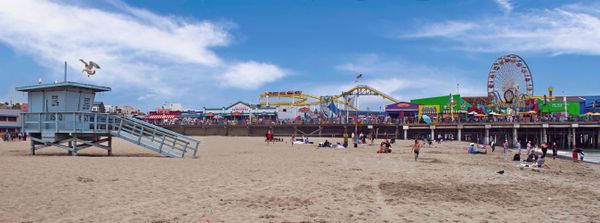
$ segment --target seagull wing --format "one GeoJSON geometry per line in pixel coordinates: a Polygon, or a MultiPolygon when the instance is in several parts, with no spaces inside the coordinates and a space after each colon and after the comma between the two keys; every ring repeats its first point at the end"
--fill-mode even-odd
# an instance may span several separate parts
{"type": "Polygon", "coordinates": [[[101,69],[99,65],[96,63],[92,61],[89,62],[89,63],[91,67],[93,67],[97,69],[101,69]]]}
{"type": "Polygon", "coordinates": [[[79,59],[85,66],[86,68],[88,65],[88,63],[83,60],[84,59],[79,59]]]}

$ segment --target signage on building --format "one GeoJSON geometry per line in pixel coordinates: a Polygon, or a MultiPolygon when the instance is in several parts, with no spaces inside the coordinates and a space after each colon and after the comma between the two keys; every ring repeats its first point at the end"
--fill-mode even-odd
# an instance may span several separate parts
{"type": "Polygon", "coordinates": [[[238,104],[231,108],[231,111],[236,112],[249,112],[250,110],[250,108],[249,107],[242,104],[238,104]]]}

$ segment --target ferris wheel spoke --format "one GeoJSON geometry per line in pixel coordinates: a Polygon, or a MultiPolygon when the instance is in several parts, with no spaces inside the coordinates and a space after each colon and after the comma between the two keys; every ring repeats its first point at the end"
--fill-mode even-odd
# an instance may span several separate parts
{"type": "Polygon", "coordinates": [[[533,95],[533,79],[529,68],[524,60],[518,55],[511,54],[497,58],[492,65],[488,74],[488,98],[489,96],[493,105],[503,105],[506,98],[503,97],[510,97],[520,101],[523,95],[526,97],[533,95]]]}

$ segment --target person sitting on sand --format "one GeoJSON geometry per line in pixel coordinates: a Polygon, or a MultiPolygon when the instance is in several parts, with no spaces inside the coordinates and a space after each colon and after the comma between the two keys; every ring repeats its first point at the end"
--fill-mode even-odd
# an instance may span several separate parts
{"type": "Polygon", "coordinates": [[[415,139],[414,145],[412,147],[412,152],[414,152],[414,157],[415,161],[417,161],[420,151],[421,145],[417,139],[415,139]]]}
{"type": "Polygon", "coordinates": [[[390,143],[386,138],[385,143],[385,151],[386,153],[390,153],[392,152],[391,148],[391,144],[390,143]]]}
{"type": "Polygon", "coordinates": [[[521,158],[520,153],[515,153],[515,155],[513,157],[513,161],[521,161],[521,158]]]}
{"type": "Polygon", "coordinates": [[[331,145],[331,144],[327,139],[322,145],[322,147],[330,147],[331,145]]]}
{"type": "Polygon", "coordinates": [[[572,157],[573,161],[578,162],[583,160],[584,152],[583,154],[583,149],[577,148],[576,149],[575,145],[572,151],[572,157]]]}
{"type": "Polygon", "coordinates": [[[469,154],[487,154],[487,149],[484,145],[482,150],[476,148],[474,143],[471,143],[469,148],[468,151],[469,154]]]}
{"type": "Polygon", "coordinates": [[[376,153],[385,153],[385,142],[381,142],[380,146],[376,153]]]}
{"type": "Polygon", "coordinates": [[[527,157],[526,162],[535,162],[539,159],[538,158],[537,152],[533,151],[535,152],[531,152],[527,157]]]}
{"type": "Polygon", "coordinates": [[[549,169],[550,167],[549,165],[545,163],[545,157],[541,157],[537,160],[536,165],[539,168],[544,168],[549,169]]]}
{"type": "Polygon", "coordinates": [[[379,148],[377,152],[378,153],[391,153],[391,148],[390,150],[391,144],[390,146],[389,142],[385,141],[381,143],[379,148]]]}

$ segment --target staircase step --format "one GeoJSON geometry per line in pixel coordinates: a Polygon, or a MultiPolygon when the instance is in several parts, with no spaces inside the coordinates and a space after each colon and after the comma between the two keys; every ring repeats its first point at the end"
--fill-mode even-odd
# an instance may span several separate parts
{"type": "Polygon", "coordinates": [[[111,135],[118,137],[156,152],[168,157],[183,157],[184,151],[178,148],[182,145],[173,146],[172,142],[166,143],[162,143],[162,136],[168,137],[171,140],[178,140],[188,142],[188,148],[193,150],[197,148],[191,145],[196,145],[200,142],[198,141],[171,131],[139,120],[135,120],[128,118],[114,117],[120,122],[115,122],[111,135]],[[152,135],[147,135],[149,130],[159,134],[161,137],[156,137],[152,141],[152,135]],[[140,138],[140,130],[135,130],[141,126],[147,132],[140,138]],[[119,130],[121,123],[125,126],[129,126],[127,129],[119,130]]]}

